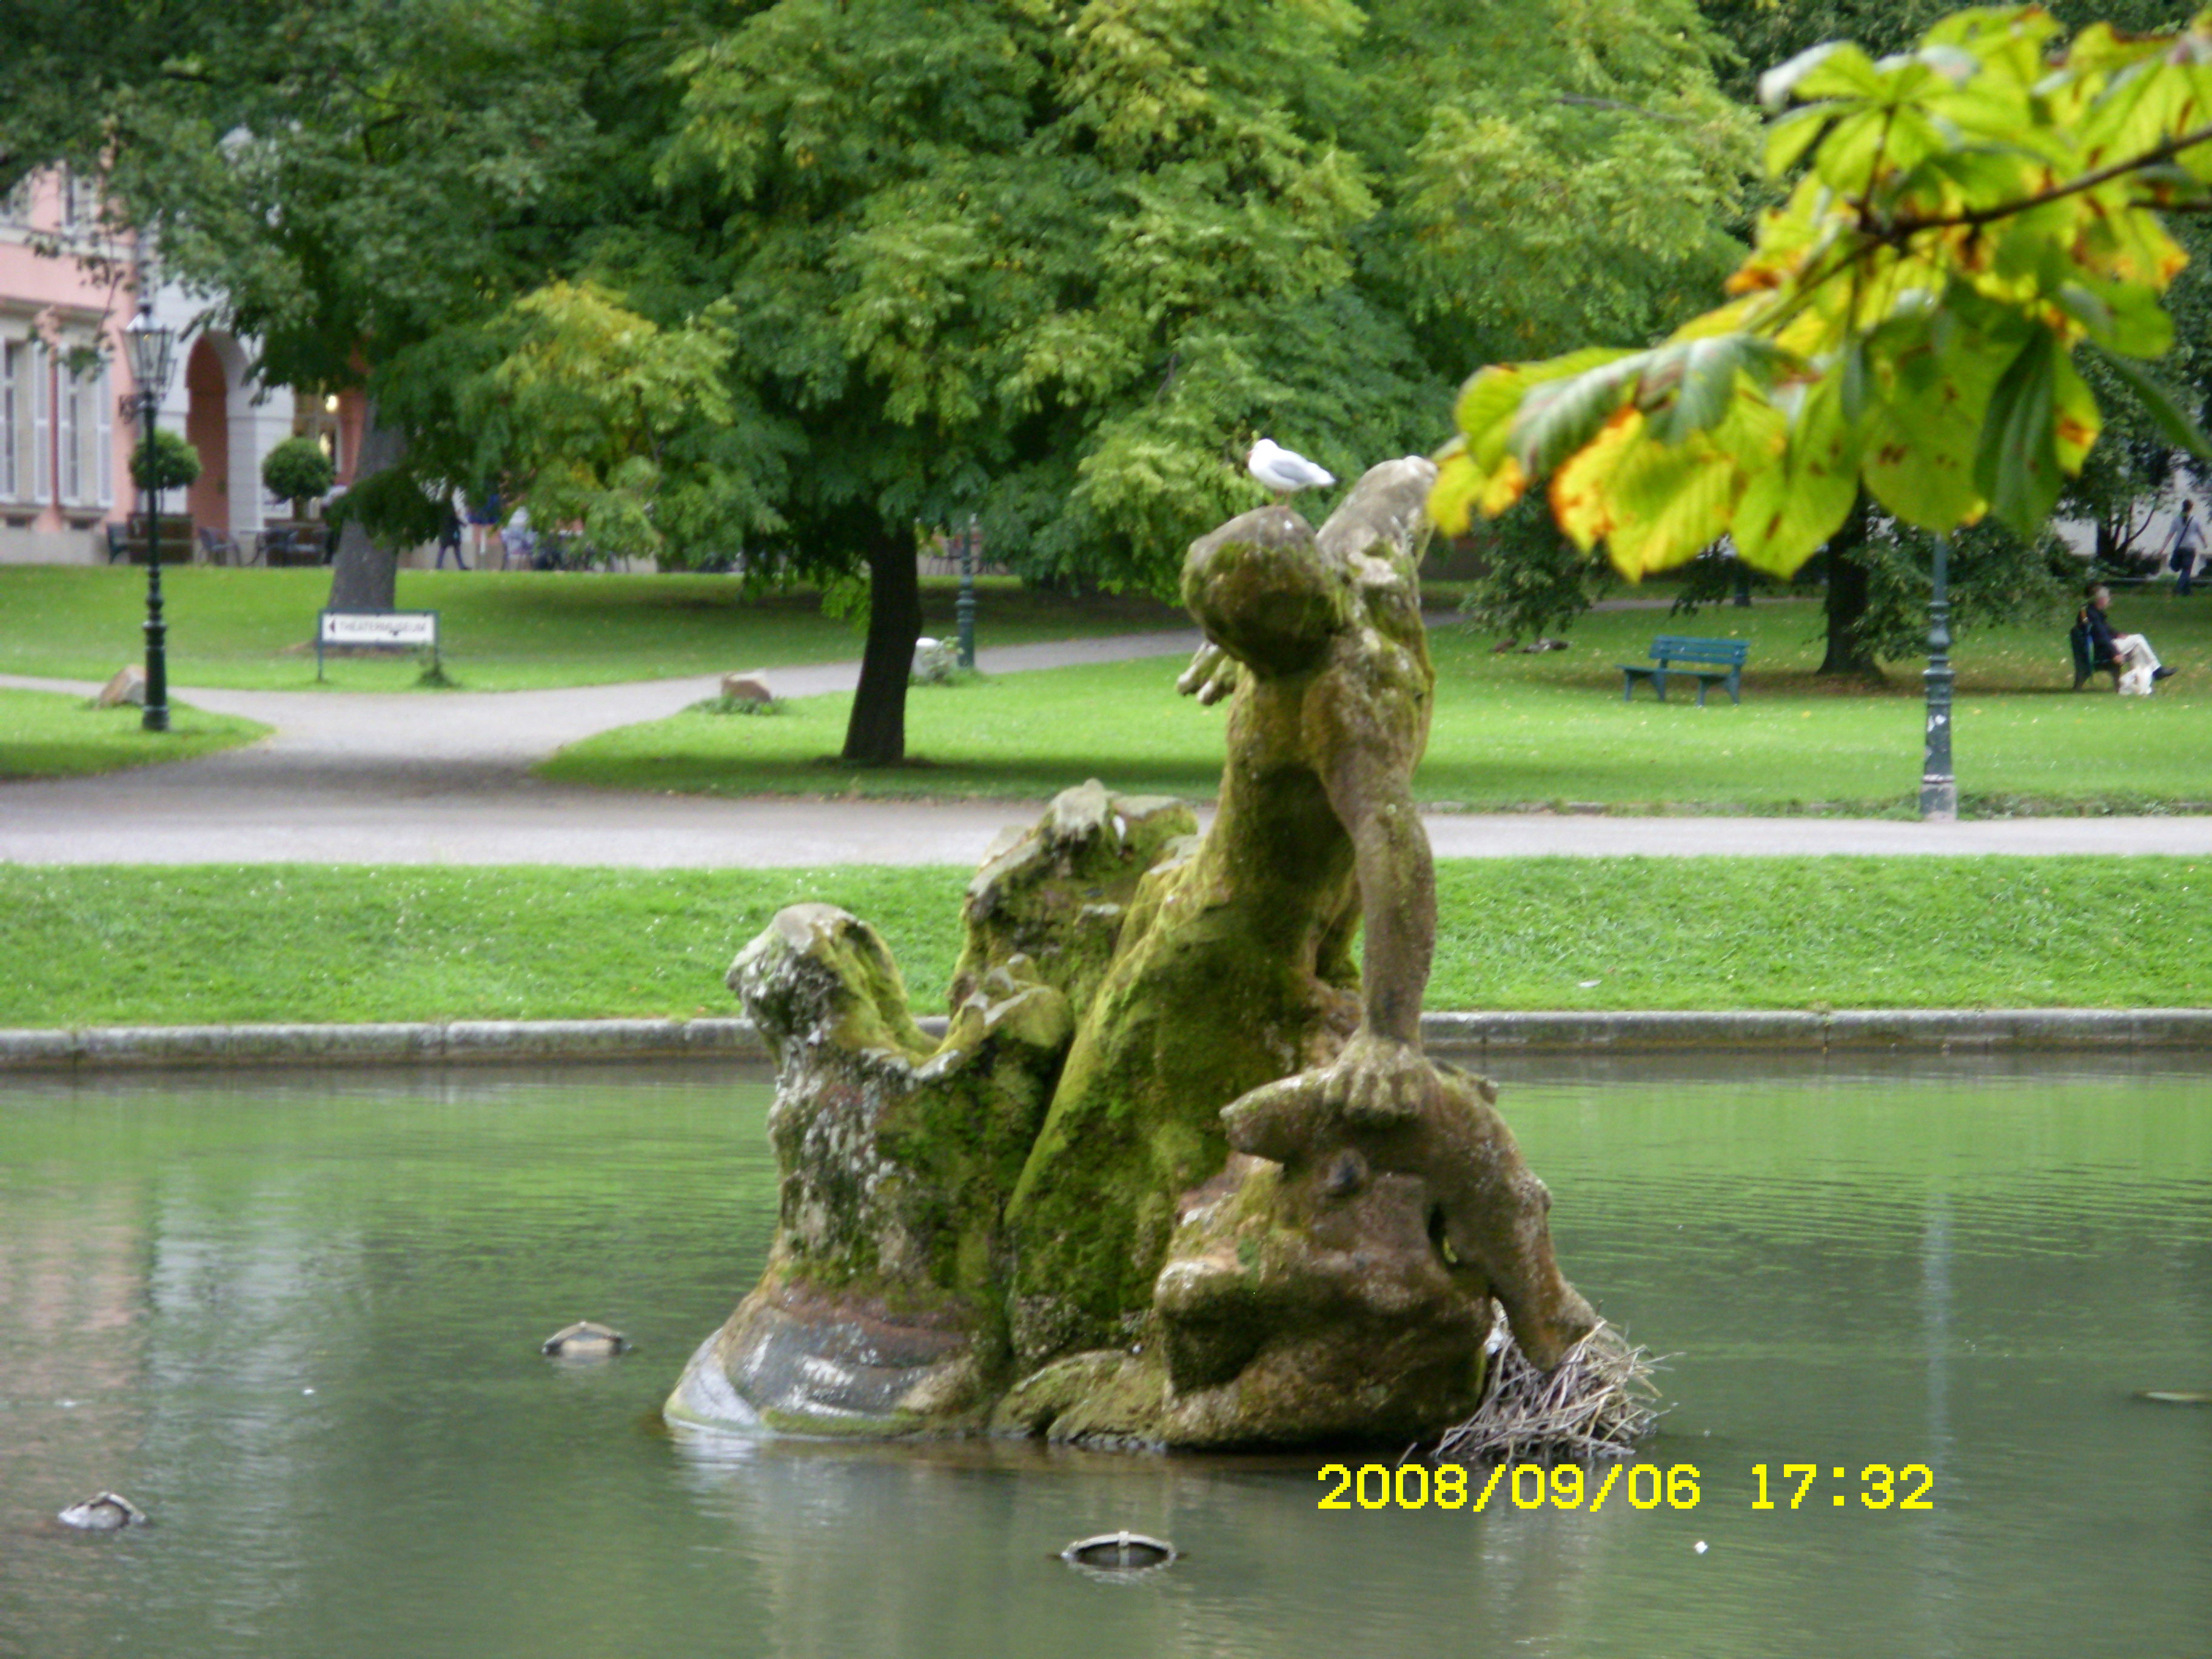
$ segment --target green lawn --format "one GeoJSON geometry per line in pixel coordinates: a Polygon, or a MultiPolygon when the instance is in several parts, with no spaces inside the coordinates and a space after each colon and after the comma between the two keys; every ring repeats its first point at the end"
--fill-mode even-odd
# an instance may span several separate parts
{"type": "MultiPolygon", "coordinates": [[[[864,639],[854,621],[822,616],[819,594],[808,591],[746,599],[732,577],[401,571],[396,596],[400,608],[438,610],[446,672],[471,690],[512,690],[648,679],[858,658],[864,639]]],[[[251,689],[312,689],[316,684],[312,638],[331,583],[328,570],[183,567],[163,573],[172,684],[251,689]]],[[[140,651],[145,574],[127,568],[0,566],[0,672],[103,681],[140,651]]],[[[1008,578],[980,582],[978,640],[986,647],[1189,624],[1182,613],[1146,599],[1102,597],[1077,601],[1025,591],[1008,578]]],[[[382,657],[331,660],[328,684],[345,690],[408,690],[420,672],[413,659],[382,657]]],[[[937,577],[924,581],[927,627],[950,635],[957,582],[937,577]]]]}
{"type": "Polygon", "coordinates": [[[135,706],[96,709],[85,699],[70,695],[0,689],[0,780],[82,775],[163,762],[191,758],[254,741],[270,729],[252,720],[212,714],[171,702],[171,730],[159,734],[141,729],[142,710],[135,706]]]}
{"type": "MultiPolygon", "coordinates": [[[[1456,626],[1432,633],[1439,685],[1432,740],[1416,785],[1424,799],[1484,811],[1594,802],[1620,811],[1906,812],[1915,809],[1924,708],[1916,665],[1904,665],[1876,692],[1817,679],[1819,611],[1812,601],[1770,600],[1674,620],[1660,609],[1594,613],[1576,628],[1571,650],[1537,656],[1491,654],[1491,641],[1456,626]],[[1753,646],[1741,707],[1717,691],[1702,710],[1683,691],[1662,707],[1646,687],[1624,702],[1618,663],[1639,661],[1659,631],[1743,635],[1753,646]]],[[[694,712],[605,734],[567,749],[542,769],[548,777],[610,787],[737,795],[769,793],[1042,798],[1091,775],[1120,789],[1211,798],[1221,771],[1223,714],[1173,694],[1177,664],[1152,659],[915,690],[909,701],[908,749],[919,763],[890,771],[854,771],[834,763],[849,699],[840,696],[794,702],[781,718],[739,720],[694,712]]],[[[2123,599],[2118,620],[2147,633],[2178,673],[2152,699],[2118,699],[2106,689],[2074,692],[2063,630],[2010,629],[1970,636],[1957,653],[1956,764],[1966,810],[1984,813],[2212,810],[2212,609],[2157,596],[2123,599]]]]}
{"type": "MultiPolygon", "coordinates": [[[[785,903],[827,899],[876,923],[893,945],[921,1012],[939,1011],[957,952],[964,869],[857,867],[778,872],[422,867],[212,866],[0,866],[0,1026],[693,1016],[737,1012],[720,979],[734,953],[785,903]]],[[[1454,860],[1439,866],[1439,949],[1428,1002],[1435,1009],[1691,1009],[2212,1006],[2212,866],[2178,859],[1827,859],[1454,860]]]]}

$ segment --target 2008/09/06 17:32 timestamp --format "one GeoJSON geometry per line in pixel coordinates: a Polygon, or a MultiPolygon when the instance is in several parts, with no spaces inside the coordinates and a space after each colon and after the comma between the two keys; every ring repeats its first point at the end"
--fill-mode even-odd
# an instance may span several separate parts
{"type": "MultiPolygon", "coordinates": [[[[1483,1474],[1459,1464],[1428,1465],[1410,1462],[1394,1466],[1328,1464],[1317,1474],[1328,1489],[1316,1505],[1320,1510],[1351,1511],[1430,1508],[1481,1513],[1496,1498],[1508,1498],[1515,1508],[1599,1510],[1617,1496],[1636,1510],[1695,1510],[1704,1499],[1704,1476],[1697,1465],[1614,1464],[1600,1472],[1573,1464],[1499,1463],[1483,1474]]],[[[1820,1507],[1823,1495],[1833,1508],[1861,1507],[1869,1510],[1932,1510],[1935,1475],[1928,1464],[1865,1464],[1854,1477],[1844,1465],[1783,1464],[1775,1480],[1773,1465],[1753,1465],[1749,1508],[1759,1510],[1820,1507]],[[1824,1493],[1817,1490],[1824,1478],[1850,1489],[1824,1493]]]]}

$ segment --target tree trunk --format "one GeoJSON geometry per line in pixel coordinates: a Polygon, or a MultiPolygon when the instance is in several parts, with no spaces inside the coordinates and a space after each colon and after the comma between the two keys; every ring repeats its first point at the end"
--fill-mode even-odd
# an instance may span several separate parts
{"type": "Polygon", "coordinates": [[[917,556],[912,537],[902,526],[896,532],[878,528],[872,535],[865,555],[870,578],[870,616],[861,672],[842,757],[848,763],[872,766],[895,765],[904,760],[904,716],[914,652],[922,623],[917,556]]]}
{"type": "MultiPolygon", "coordinates": [[[[333,566],[329,609],[342,611],[387,611],[395,607],[397,550],[380,549],[358,518],[349,514],[343,524],[333,566]]],[[[349,491],[359,489],[370,477],[398,464],[405,453],[404,435],[398,428],[380,425],[376,402],[368,402],[362,441],[349,491]]]]}
{"type": "Polygon", "coordinates": [[[1869,572],[1856,555],[1867,538],[1869,501],[1863,490],[1848,517],[1826,544],[1826,652],[1817,674],[1879,679],[1881,669],[1861,635],[1867,615],[1869,594],[1869,572]]]}

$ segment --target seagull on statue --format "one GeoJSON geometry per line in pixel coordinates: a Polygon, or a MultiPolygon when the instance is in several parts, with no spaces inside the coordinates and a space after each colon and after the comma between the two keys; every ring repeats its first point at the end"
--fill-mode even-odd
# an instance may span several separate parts
{"type": "Polygon", "coordinates": [[[1275,493],[1279,503],[1301,489],[1335,483],[1334,476],[1317,465],[1264,437],[1257,441],[1248,456],[1248,471],[1275,493]]]}

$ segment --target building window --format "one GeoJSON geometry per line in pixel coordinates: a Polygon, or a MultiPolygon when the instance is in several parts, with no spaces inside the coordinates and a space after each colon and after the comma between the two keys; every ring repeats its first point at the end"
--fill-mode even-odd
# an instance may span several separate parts
{"type": "Polygon", "coordinates": [[[22,366],[27,372],[29,440],[20,453],[28,457],[20,499],[40,504],[51,498],[52,390],[47,348],[42,341],[33,340],[22,345],[22,366]]]}
{"type": "Polygon", "coordinates": [[[29,226],[33,210],[33,179],[27,176],[3,195],[0,195],[0,223],[24,227],[29,226]]]}
{"type": "Polygon", "coordinates": [[[74,168],[64,167],[61,177],[61,228],[65,234],[94,229],[99,212],[99,192],[96,180],[82,174],[74,168]]]}
{"type": "Polygon", "coordinates": [[[28,424],[27,343],[18,341],[0,342],[0,500],[15,501],[24,496],[23,478],[28,469],[28,424]]]}
{"type": "Polygon", "coordinates": [[[63,374],[57,387],[56,458],[59,473],[59,500],[65,507],[104,507],[112,503],[112,428],[108,394],[109,372],[104,361],[79,372],[63,374]]]}

